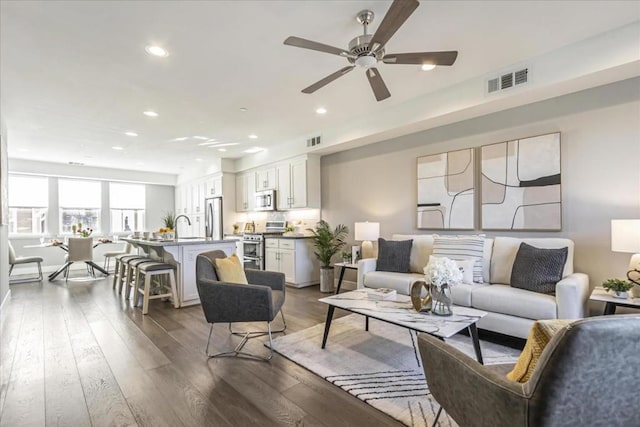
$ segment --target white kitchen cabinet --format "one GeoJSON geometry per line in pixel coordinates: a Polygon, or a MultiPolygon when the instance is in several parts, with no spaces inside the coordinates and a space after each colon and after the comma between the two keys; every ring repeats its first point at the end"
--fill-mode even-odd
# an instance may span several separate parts
{"type": "Polygon", "coordinates": [[[190,184],[190,201],[191,205],[190,213],[194,214],[198,214],[203,212],[204,197],[205,191],[205,181],[196,181],[191,183],[190,184]]]}
{"type": "Polygon", "coordinates": [[[265,270],[280,272],[285,275],[285,280],[288,285],[296,287],[304,287],[313,285],[319,283],[319,263],[313,252],[313,247],[310,239],[305,239],[265,238],[265,270]]]}
{"type": "Polygon", "coordinates": [[[249,173],[245,174],[237,175],[236,180],[236,211],[249,211],[253,210],[255,203],[254,196],[255,198],[255,173],[249,173]]]}
{"type": "Polygon", "coordinates": [[[278,165],[276,169],[278,186],[277,205],[278,209],[282,210],[313,207],[314,208],[319,208],[320,192],[320,184],[319,161],[304,158],[289,161],[278,165]]]}
{"type": "Polygon", "coordinates": [[[276,189],[276,168],[267,168],[269,169],[258,170],[255,174],[256,180],[255,187],[256,191],[271,189],[276,189]]]}
{"type": "Polygon", "coordinates": [[[209,177],[205,182],[204,198],[206,198],[222,196],[222,176],[209,177]]]}

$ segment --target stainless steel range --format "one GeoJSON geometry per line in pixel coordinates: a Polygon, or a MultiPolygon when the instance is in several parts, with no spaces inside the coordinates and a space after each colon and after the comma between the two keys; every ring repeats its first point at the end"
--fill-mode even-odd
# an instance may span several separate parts
{"type": "Polygon", "coordinates": [[[265,231],[261,232],[245,232],[243,235],[243,251],[244,267],[249,269],[264,270],[265,266],[265,251],[264,242],[265,236],[281,235],[284,233],[286,225],[286,221],[267,221],[265,231]]]}

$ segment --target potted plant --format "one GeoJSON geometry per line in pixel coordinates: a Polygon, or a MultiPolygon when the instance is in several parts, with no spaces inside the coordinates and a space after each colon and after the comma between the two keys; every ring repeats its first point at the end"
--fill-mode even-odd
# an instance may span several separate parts
{"type": "Polygon", "coordinates": [[[172,212],[166,212],[162,218],[163,223],[166,230],[164,233],[166,238],[171,240],[175,238],[175,225],[176,215],[172,212]]]}
{"type": "Polygon", "coordinates": [[[334,285],[334,269],[331,263],[332,257],[338,253],[343,248],[346,243],[344,240],[349,231],[345,225],[340,224],[332,230],[329,224],[325,221],[321,220],[316,225],[315,229],[307,229],[312,235],[312,242],[317,251],[313,252],[321,263],[320,292],[332,292],[334,285]]]}
{"type": "Polygon", "coordinates": [[[630,282],[625,280],[615,279],[608,279],[602,283],[603,288],[609,291],[612,296],[625,299],[628,297],[627,291],[631,289],[634,285],[630,282]]]}
{"type": "Polygon", "coordinates": [[[347,264],[350,263],[351,259],[351,255],[350,253],[346,251],[342,251],[341,254],[341,256],[343,263],[347,264]]]}

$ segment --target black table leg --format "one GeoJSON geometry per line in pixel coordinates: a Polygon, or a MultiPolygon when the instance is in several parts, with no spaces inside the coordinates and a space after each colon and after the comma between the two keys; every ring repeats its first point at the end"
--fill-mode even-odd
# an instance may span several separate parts
{"type": "Polygon", "coordinates": [[[86,261],[86,264],[95,269],[108,276],[109,274],[108,272],[101,267],[96,264],[92,261],[86,261]]]}
{"type": "Polygon", "coordinates": [[[477,361],[481,364],[483,364],[483,360],[480,346],[478,333],[477,328],[475,322],[468,327],[468,328],[473,344],[477,359],[477,361]]]}
{"type": "Polygon", "coordinates": [[[365,331],[369,331],[369,317],[367,316],[365,316],[365,331]]]}
{"type": "Polygon", "coordinates": [[[343,279],[345,273],[346,267],[342,266],[335,294],[338,294],[340,291],[341,286],[343,279]]]}
{"type": "Polygon", "coordinates": [[[611,302],[606,302],[606,303],[603,315],[611,315],[615,314],[616,310],[616,304],[615,304],[611,302]]]}
{"type": "Polygon", "coordinates": [[[51,281],[53,280],[67,268],[73,263],[71,262],[66,262],[65,264],[53,273],[52,273],[48,276],[48,280],[51,281]]]}
{"type": "Polygon", "coordinates": [[[331,323],[335,308],[335,306],[329,305],[325,326],[324,334],[321,348],[324,349],[325,347],[329,332],[331,323]]]}

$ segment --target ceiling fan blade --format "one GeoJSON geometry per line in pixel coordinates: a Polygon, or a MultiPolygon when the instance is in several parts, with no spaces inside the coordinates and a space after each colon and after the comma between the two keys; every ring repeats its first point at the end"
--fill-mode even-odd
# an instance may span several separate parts
{"type": "Polygon", "coordinates": [[[284,41],[284,44],[296,47],[308,49],[337,55],[345,57],[351,57],[352,55],[348,52],[346,50],[327,45],[313,41],[297,37],[291,36],[284,41]]]}
{"type": "Polygon", "coordinates": [[[441,66],[450,66],[456,61],[458,53],[457,51],[442,51],[440,52],[419,52],[411,53],[389,54],[385,55],[382,60],[387,64],[431,64],[441,66]]]}
{"type": "Polygon", "coordinates": [[[348,66],[341,69],[335,72],[313,84],[302,90],[303,93],[311,94],[321,88],[342,76],[353,70],[355,67],[353,64],[352,66],[348,66]]]}
{"type": "Polygon", "coordinates": [[[376,68],[370,68],[366,70],[366,74],[375,96],[377,101],[380,101],[390,97],[390,93],[379,72],[376,68]]]}
{"type": "Polygon", "coordinates": [[[370,49],[372,51],[376,51],[385,45],[388,41],[403,24],[419,5],[418,0],[394,0],[394,1],[381,22],[377,30],[369,43],[370,49]]]}

